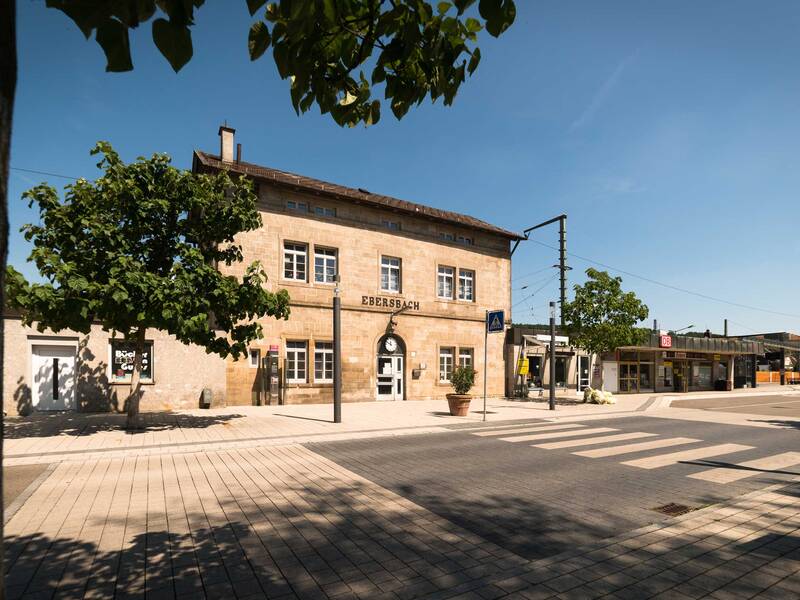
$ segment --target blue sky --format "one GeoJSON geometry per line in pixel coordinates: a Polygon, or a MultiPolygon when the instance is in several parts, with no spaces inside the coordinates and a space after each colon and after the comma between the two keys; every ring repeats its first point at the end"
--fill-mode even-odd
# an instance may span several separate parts
{"type": "MultiPolygon", "coordinates": [[[[501,39],[481,38],[483,60],[475,76],[464,84],[453,107],[425,104],[397,123],[385,106],[383,121],[373,128],[341,129],[314,110],[298,118],[290,106],[287,83],[278,78],[270,55],[252,64],[247,57],[246,38],[250,20],[243,2],[209,2],[198,14],[194,58],[177,76],[153,47],[148,26],[133,34],[134,72],[105,74],[102,51],[59,12],[44,8],[43,2],[19,2],[20,71],[12,145],[12,167],[89,177],[97,175],[89,150],[98,139],[109,139],[126,160],[158,151],[172,154],[175,165],[190,168],[192,149],[218,150],[217,127],[224,119],[235,128],[246,160],[465,213],[517,231],[563,212],[568,214],[568,251],[659,282],[765,310],[724,305],[623,274],[625,288],[636,291],[664,327],[680,328],[690,324],[720,332],[725,316],[736,335],[765,330],[800,330],[800,296],[798,214],[800,182],[800,4],[792,1],[640,1],[519,2],[516,24],[501,39]]],[[[541,269],[556,263],[556,252],[528,241],[514,254],[514,321],[545,321],[546,303],[557,296],[557,281],[541,269]]],[[[24,190],[44,179],[61,188],[66,180],[12,170],[9,200],[11,207],[11,263],[31,274],[24,261],[29,251],[17,229],[36,217],[19,198],[24,190]]],[[[573,257],[570,285],[581,281],[588,262],[573,257]]],[[[537,231],[535,239],[546,245],[557,245],[557,227],[537,231]]]]}

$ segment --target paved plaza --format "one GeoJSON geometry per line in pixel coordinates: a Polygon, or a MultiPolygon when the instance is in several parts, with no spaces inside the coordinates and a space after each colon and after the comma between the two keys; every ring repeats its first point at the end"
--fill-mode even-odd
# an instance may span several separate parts
{"type": "Polygon", "coordinates": [[[465,420],[444,415],[442,403],[426,402],[344,405],[345,424],[330,423],[330,406],[252,407],[147,415],[148,432],[130,435],[120,430],[121,418],[107,415],[62,415],[10,420],[5,460],[6,468],[26,470],[6,516],[7,597],[12,598],[670,598],[792,598],[800,594],[800,422],[771,416],[670,405],[668,397],[630,397],[613,406],[582,405],[563,398],[554,414],[541,402],[488,401],[487,423],[474,411],[465,420]]]}

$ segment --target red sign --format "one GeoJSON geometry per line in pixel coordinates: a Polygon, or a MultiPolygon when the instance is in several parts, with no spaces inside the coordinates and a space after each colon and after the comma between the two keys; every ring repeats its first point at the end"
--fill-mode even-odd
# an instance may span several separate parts
{"type": "Polygon", "coordinates": [[[269,350],[271,352],[275,352],[276,354],[279,350],[279,346],[277,345],[270,345],[269,350]]]}
{"type": "Polygon", "coordinates": [[[672,346],[672,337],[669,335],[661,335],[660,338],[660,347],[663,348],[671,348],[672,346]]]}

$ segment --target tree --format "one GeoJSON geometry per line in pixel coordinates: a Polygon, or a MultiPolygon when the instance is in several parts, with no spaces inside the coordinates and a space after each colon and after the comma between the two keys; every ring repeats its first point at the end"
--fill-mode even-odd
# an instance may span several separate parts
{"type": "Polygon", "coordinates": [[[66,187],[65,199],[61,202],[55,189],[43,183],[23,195],[39,209],[41,225],[26,224],[21,230],[34,247],[30,257],[47,283],[30,283],[12,267],[7,268],[8,304],[22,311],[24,324],[56,330],[70,329],[87,333],[94,322],[133,341],[135,350],[130,392],[127,402],[127,427],[139,427],[140,374],[147,327],[165,331],[187,344],[196,344],[223,357],[244,355],[250,342],[261,337],[260,317],[289,318],[289,295],[284,289],[274,293],[265,290],[266,275],[257,262],[248,266],[242,279],[220,273],[219,264],[230,266],[243,260],[241,248],[233,236],[262,226],[251,180],[230,177],[226,171],[214,175],[196,174],[172,167],[168,155],[157,154],[126,165],[107,142],[99,142],[91,153],[103,155],[98,165],[105,173],[93,183],[83,178],[66,187]]]}
{"type": "MultiPolygon", "coordinates": [[[[246,0],[251,17],[264,8],[263,17],[252,23],[248,36],[248,49],[251,60],[259,59],[272,45],[274,63],[282,79],[290,79],[290,98],[295,111],[300,114],[316,104],[324,115],[329,113],[340,126],[372,125],[379,121],[381,102],[372,98],[372,88],[380,84],[396,118],[401,119],[412,105],[418,105],[428,96],[434,101],[443,96],[445,105],[451,105],[461,83],[477,69],[482,54],[475,44],[479,32],[485,28],[494,38],[500,36],[515,21],[516,9],[514,0],[479,0],[476,16],[467,16],[477,0],[456,0],[433,3],[420,0],[281,0],[267,4],[266,0],[246,0]]],[[[130,51],[129,31],[152,19],[152,37],[155,44],[177,73],[193,56],[191,28],[194,22],[194,11],[204,5],[204,0],[139,0],[135,2],[100,2],[96,0],[47,0],[47,6],[60,10],[72,19],[88,39],[93,34],[105,53],[108,71],[127,71],[134,68],[130,51]]]]}
{"type": "MultiPolygon", "coordinates": [[[[573,301],[565,303],[562,309],[567,331],[575,345],[600,356],[619,347],[637,345],[647,340],[647,330],[637,327],[637,324],[648,318],[649,311],[646,305],[632,292],[622,292],[621,277],[613,277],[607,272],[589,268],[586,272],[588,279],[585,283],[574,287],[575,296],[573,301]]],[[[601,388],[603,382],[601,370],[601,388]]]]}

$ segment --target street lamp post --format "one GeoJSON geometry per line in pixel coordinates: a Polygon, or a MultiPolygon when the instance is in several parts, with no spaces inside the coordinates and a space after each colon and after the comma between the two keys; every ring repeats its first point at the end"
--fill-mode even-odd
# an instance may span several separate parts
{"type": "Polygon", "coordinates": [[[341,390],[342,386],[341,375],[341,300],[339,296],[340,290],[339,286],[340,278],[338,274],[335,277],[335,284],[333,302],[333,347],[334,377],[333,394],[334,416],[334,423],[342,423],[341,410],[341,390]]]}
{"type": "Polygon", "coordinates": [[[549,375],[550,379],[549,384],[549,410],[555,410],[555,380],[556,374],[555,363],[556,357],[555,346],[556,342],[555,325],[555,317],[556,315],[555,302],[552,301],[549,303],[550,307],[550,354],[549,375]]]}

